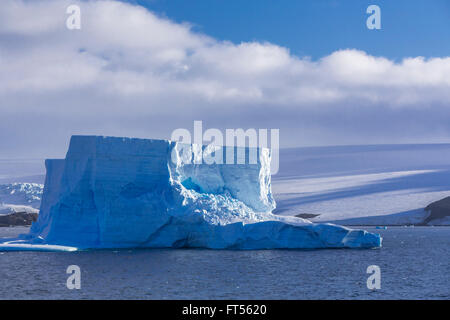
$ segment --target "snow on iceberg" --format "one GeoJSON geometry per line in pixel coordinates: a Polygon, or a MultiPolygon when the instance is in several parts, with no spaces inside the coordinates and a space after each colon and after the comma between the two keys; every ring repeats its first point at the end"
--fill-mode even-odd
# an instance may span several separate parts
{"type": "MultiPolygon", "coordinates": [[[[120,248],[189,247],[223,249],[317,248],[368,248],[381,246],[380,235],[329,224],[314,224],[301,218],[277,216],[271,213],[275,206],[271,190],[270,163],[270,151],[266,149],[257,149],[257,163],[251,164],[246,161],[235,161],[242,164],[215,164],[200,163],[208,147],[196,145],[188,145],[172,141],[92,136],[73,136],[65,160],[46,160],[47,173],[39,218],[32,226],[29,234],[23,235],[18,239],[8,239],[0,246],[0,250],[13,250],[16,243],[17,250],[30,249],[36,244],[36,251],[44,248],[58,250],[105,248],[120,248]],[[196,159],[191,164],[186,158],[196,159]]],[[[244,148],[242,153],[235,152],[235,156],[249,158],[250,148],[244,148]]],[[[231,147],[220,147],[216,152],[229,152],[231,147]]]]}

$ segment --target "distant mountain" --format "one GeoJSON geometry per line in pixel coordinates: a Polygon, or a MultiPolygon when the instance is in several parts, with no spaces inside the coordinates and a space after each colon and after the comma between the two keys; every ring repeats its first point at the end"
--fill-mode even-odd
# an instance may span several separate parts
{"type": "Polygon", "coordinates": [[[418,145],[374,145],[317,147],[281,149],[279,154],[280,164],[279,173],[272,177],[272,191],[277,204],[274,214],[295,216],[308,214],[310,220],[314,222],[330,222],[347,225],[399,225],[424,224],[433,220],[433,224],[450,224],[448,218],[434,219],[437,213],[435,208],[432,216],[424,209],[431,203],[446,197],[450,196],[450,144],[422,144],[418,145]]]}
{"type": "Polygon", "coordinates": [[[431,225],[450,224],[450,196],[440,200],[432,203],[425,208],[426,211],[430,213],[428,217],[423,222],[424,225],[431,224],[431,225]]]}
{"type": "Polygon", "coordinates": [[[11,183],[9,184],[0,184],[0,214],[7,214],[13,212],[20,212],[37,213],[39,209],[44,186],[43,184],[31,183],[11,183]]]}

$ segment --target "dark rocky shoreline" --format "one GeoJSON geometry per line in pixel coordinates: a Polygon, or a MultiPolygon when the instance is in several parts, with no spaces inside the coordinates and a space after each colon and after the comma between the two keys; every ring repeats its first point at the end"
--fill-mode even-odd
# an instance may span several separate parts
{"type": "Polygon", "coordinates": [[[28,226],[30,225],[37,220],[38,214],[38,213],[16,212],[4,215],[0,215],[0,227],[21,226],[28,226]]]}

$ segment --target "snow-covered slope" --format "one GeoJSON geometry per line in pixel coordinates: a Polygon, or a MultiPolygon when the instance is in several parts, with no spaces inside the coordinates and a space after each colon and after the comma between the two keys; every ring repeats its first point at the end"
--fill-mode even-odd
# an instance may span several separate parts
{"type": "MultiPolygon", "coordinates": [[[[368,146],[317,147],[280,150],[280,172],[273,177],[273,193],[278,205],[274,213],[282,215],[294,215],[306,213],[319,215],[311,220],[315,222],[330,222],[353,225],[399,225],[421,223],[430,214],[423,209],[429,204],[450,195],[450,144],[438,144],[434,145],[390,145],[368,146]]],[[[446,223],[446,219],[440,223],[446,223]]]]}
{"type": "Polygon", "coordinates": [[[246,249],[281,248],[370,247],[381,246],[381,236],[363,231],[327,224],[313,224],[300,218],[279,216],[271,214],[276,205],[271,193],[270,154],[267,150],[259,150],[256,164],[187,164],[185,160],[187,155],[199,160],[205,148],[197,145],[185,145],[169,141],[86,136],[73,136],[65,160],[46,160],[47,174],[40,215],[29,234],[19,239],[6,241],[7,246],[0,245],[0,249],[11,250],[16,243],[18,251],[25,246],[42,245],[58,245],[68,248],[170,247],[192,247],[246,249]],[[183,152],[187,146],[190,152],[183,152]]]}
{"type": "Polygon", "coordinates": [[[42,184],[30,183],[14,183],[10,184],[0,184],[0,214],[7,214],[13,212],[28,212],[37,213],[40,206],[43,189],[44,186],[42,184]]]}

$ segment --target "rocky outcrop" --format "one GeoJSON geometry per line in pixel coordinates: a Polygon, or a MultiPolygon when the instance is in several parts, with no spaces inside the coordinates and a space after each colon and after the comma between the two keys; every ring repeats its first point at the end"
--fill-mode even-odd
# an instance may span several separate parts
{"type": "Polygon", "coordinates": [[[38,215],[37,213],[17,212],[16,212],[4,215],[0,215],[0,227],[21,226],[28,226],[30,225],[37,220],[38,215]]]}
{"type": "Polygon", "coordinates": [[[426,225],[435,221],[443,219],[447,217],[450,217],[450,196],[430,204],[425,208],[425,211],[429,212],[429,214],[427,218],[423,221],[423,225],[426,225]]]}
{"type": "Polygon", "coordinates": [[[300,213],[302,214],[298,214],[294,216],[300,218],[305,219],[311,219],[319,216],[321,214],[316,214],[304,213],[300,213]]]}

